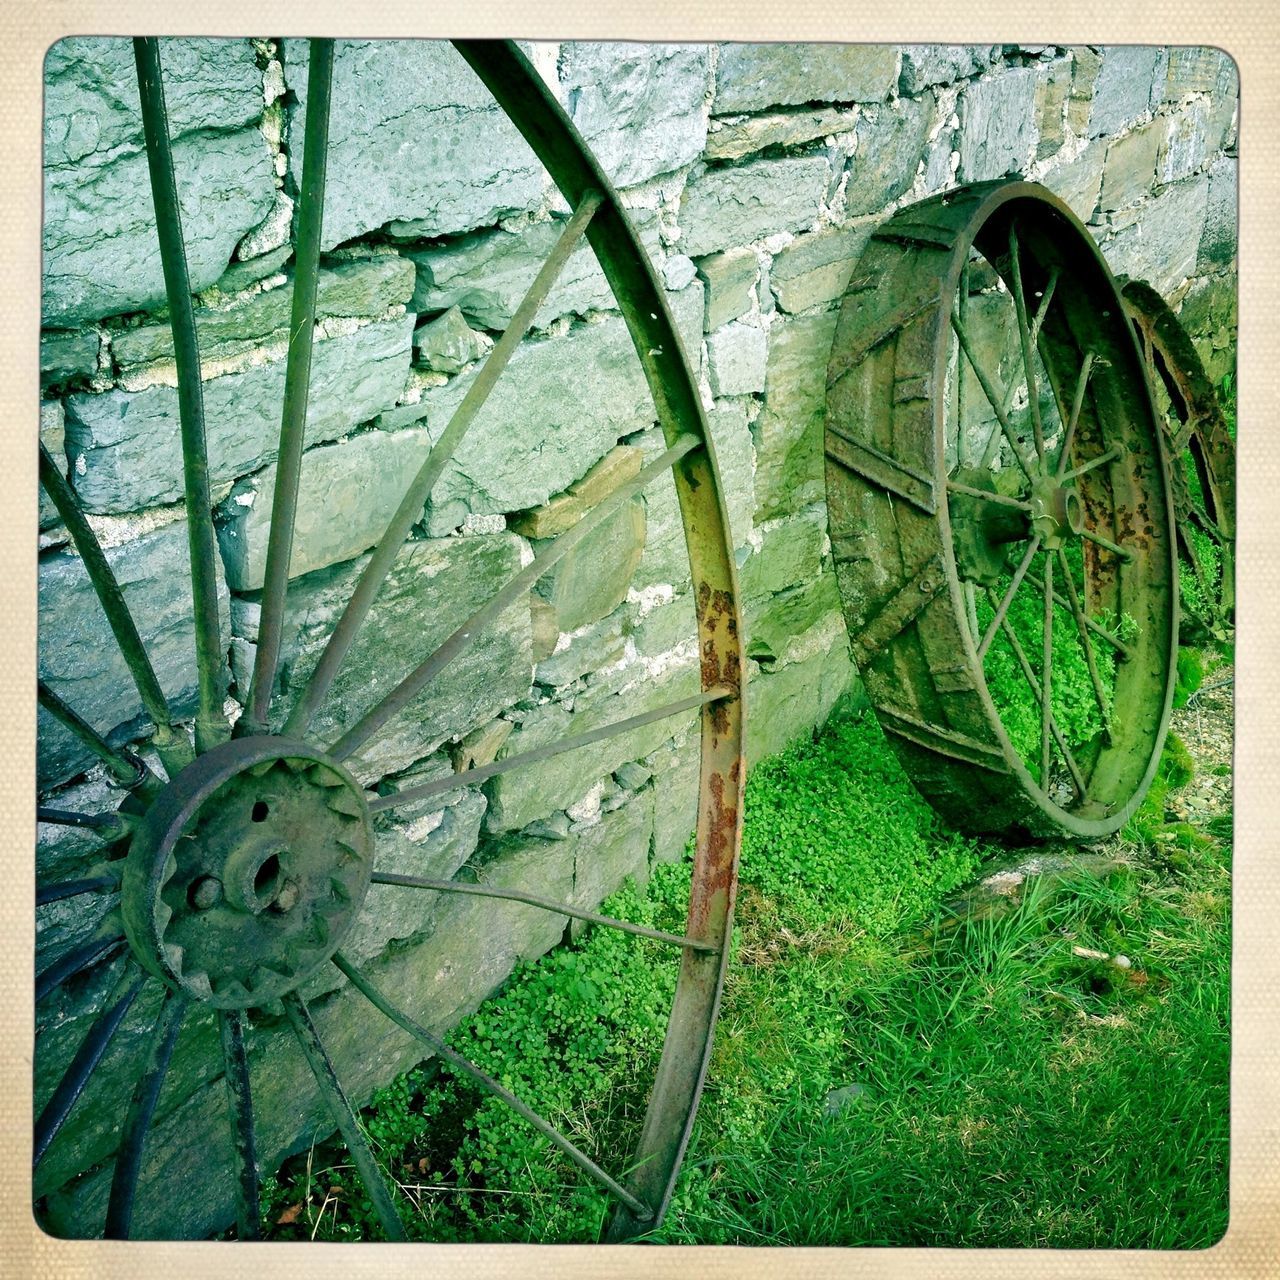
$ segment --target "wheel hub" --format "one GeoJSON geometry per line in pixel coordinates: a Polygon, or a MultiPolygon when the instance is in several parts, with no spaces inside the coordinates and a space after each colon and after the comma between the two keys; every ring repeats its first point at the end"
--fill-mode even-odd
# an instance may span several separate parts
{"type": "Polygon", "coordinates": [[[1042,473],[1033,480],[1029,495],[1032,526],[1041,539],[1042,545],[1050,550],[1060,548],[1070,537],[1079,537],[1084,527],[1084,508],[1075,487],[1059,483],[1053,474],[1042,473]]]}
{"type": "Polygon", "coordinates": [[[227,743],[203,755],[169,784],[149,809],[130,846],[123,887],[125,928],[135,952],[152,971],[190,996],[223,1009],[259,1006],[295,988],[335,952],[358,912],[369,883],[373,845],[371,818],[361,788],[344,768],[304,744],[280,738],[262,737],[227,743]]]}

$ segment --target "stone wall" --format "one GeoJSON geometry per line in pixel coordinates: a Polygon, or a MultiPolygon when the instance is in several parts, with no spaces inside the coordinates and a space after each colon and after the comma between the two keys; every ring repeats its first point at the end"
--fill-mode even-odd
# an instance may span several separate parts
{"type": "MultiPolygon", "coordinates": [[[[755,760],[818,725],[853,679],[826,540],[821,448],[824,372],[840,296],[866,237],[897,206],[961,183],[1018,174],[1044,182],[1090,224],[1114,270],[1148,279],[1180,308],[1216,378],[1232,368],[1235,320],[1236,68],[1216,50],[1131,47],[559,44],[532,46],[534,60],[617,185],[660,274],[702,389],[721,469],[749,636],[749,755],[755,760]]],[[[300,688],[373,543],[550,249],[565,209],[533,155],[451,47],[431,42],[346,42],[338,47],[314,368],[279,692],[300,688]]],[[[64,465],[104,542],[176,707],[191,712],[195,696],[173,364],[128,42],[71,38],[47,55],[41,437],[64,465]]],[[[221,566],[228,697],[243,697],[256,641],[289,315],[290,247],[306,86],[306,43],[259,40],[166,40],[162,52],[201,347],[221,566]]],[[[430,501],[318,723],[328,735],[361,711],[587,505],[627,481],[661,445],[648,390],[605,280],[586,248],[575,254],[430,501]]],[[[687,561],[673,491],[658,486],[611,518],[355,762],[362,779],[425,780],[643,711],[697,688],[687,561]]],[[[450,877],[468,862],[495,881],[586,904],[684,848],[695,810],[696,740],[690,715],[453,794],[450,804],[379,820],[393,869],[450,877]]],[[[446,1027],[501,981],[515,962],[555,944],[566,921],[529,908],[375,887],[363,911],[355,954],[425,1022],[446,1027]]],[[[42,673],[96,725],[122,742],[139,732],[138,704],[79,564],[47,501],[41,506],[40,647],[42,673]]],[[[165,1171],[207,1186],[164,1209],[198,1232],[225,1221],[228,1186],[214,1175],[228,1153],[213,1021],[194,1019],[181,1036],[152,1147],[165,1171]]],[[[139,1008],[36,1184],[44,1192],[108,1156],[149,1009],[139,1008]]],[[[321,1030],[355,1099],[418,1056],[398,1031],[370,1038],[367,1011],[327,975],[310,989],[321,1030]]],[[[316,1099],[290,1042],[265,1033],[254,1052],[267,1159],[310,1138],[316,1099]]],[[[41,715],[40,775],[61,808],[94,810],[111,798],[76,742],[41,715]]],[[[40,1006],[38,1106],[113,973],[40,1006]]],[[[111,903],[76,899],[41,910],[40,942],[51,957],[92,933],[111,903]]],[[[41,827],[41,876],[72,875],[92,854],[83,832],[41,827]]],[[[61,1230],[91,1230],[109,1171],[52,1200],[61,1230]]]]}

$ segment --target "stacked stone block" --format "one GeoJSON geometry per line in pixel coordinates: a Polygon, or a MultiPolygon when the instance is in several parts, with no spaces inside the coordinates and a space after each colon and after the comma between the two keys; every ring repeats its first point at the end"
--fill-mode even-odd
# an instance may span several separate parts
{"type": "MultiPolygon", "coordinates": [[[[1059,193],[1094,232],[1114,270],[1150,279],[1182,312],[1216,378],[1231,370],[1235,333],[1236,68],[1217,50],[1138,47],[586,44],[531,46],[533,59],[618,187],[663,283],[702,393],[722,477],[747,629],[751,760],[817,727],[854,679],[826,540],[822,450],[825,368],[841,296],[867,236],[900,205],[966,181],[1025,175],[1059,193]]],[[[426,41],[339,43],[314,364],[279,695],[299,688],[372,546],[549,251],[568,211],[534,156],[451,47],[426,41]]],[[[174,376],[128,41],[77,38],[56,44],[47,59],[41,438],[65,468],[99,530],[179,712],[195,704],[174,376]]],[[[290,247],[306,111],[307,44],[261,40],[167,40],[162,48],[201,348],[221,565],[229,697],[243,698],[256,644],[289,321],[290,247]]],[[[471,432],[434,490],[321,719],[335,733],[545,544],[662,450],[651,402],[624,324],[589,249],[575,253],[471,432]]],[[[644,711],[698,687],[688,564],[674,491],[662,484],[631,501],[515,607],[355,764],[362,777],[411,785],[644,711]]],[[[489,879],[586,905],[683,850],[696,810],[697,740],[693,714],[454,793],[445,805],[379,819],[393,869],[447,877],[468,864],[489,879]]],[[[427,1024],[446,1027],[565,931],[566,920],[530,908],[376,887],[363,910],[355,956],[427,1024]]],[[[50,505],[41,504],[41,669],[99,727],[127,741],[142,722],[83,572],[50,505]]],[[[229,1187],[216,1179],[224,1127],[212,1021],[184,1030],[159,1109],[158,1151],[168,1171],[206,1189],[183,1200],[184,1232],[225,1222],[229,1187]]],[[[370,1015],[334,975],[313,983],[317,1021],[355,1099],[418,1056],[390,1024],[370,1038],[370,1015]]],[[[107,1156],[148,1010],[140,1008],[38,1183],[46,1191],[107,1156]]],[[[283,1037],[261,1036],[255,1062],[269,1160],[309,1137],[317,1106],[307,1075],[283,1037]]],[[[66,809],[102,809],[111,796],[72,740],[41,716],[41,778],[66,809]]],[[[42,1055],[54,1062],[72,1051],[110,975],[41,1005],[42,1055]]],[[[43,909],[40,939],[53,955],[92,933],[106,904],[75,900],[43,909]]],[[[92,847],[75,829],[41,828],[38,859],[50,879],[80,872],[92,847]]],[[[108,1173],[52,1200],[69,1233],[101,1206],[108,1173]]]]}

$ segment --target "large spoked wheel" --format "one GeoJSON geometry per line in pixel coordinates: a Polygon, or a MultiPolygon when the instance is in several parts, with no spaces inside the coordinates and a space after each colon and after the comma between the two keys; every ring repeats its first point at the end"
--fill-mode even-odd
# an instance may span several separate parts
{"type": "Polygon", "coordinates": [[[868,693],[916,782],[951,821],[965,829],[1101,836],[1120,827],[1139,804],[1156,768],[1171,706],[1177,637],[1175,534],[1163,447],[1140,356],[1117,289],[1092,239],[1064,204],[1036,184],[1013,182],[962,189],[902,210],[875,233],[853,274],[840,317],[828,370],[827,475],[830,531],[845,611],[868,693]]]}
{"type": "MultiPolygon", "coordinates": [[[[153,1009],[151,1028],[134,1029],[133,1101],[100,1118],[94,1164],[115,1153],[104,1234],[122,1238],[138,1225],[135,1203],[149,1202],[145,1235],[165,1235],[164,1206],[192,1189],[164,1183],[166,1145],[191,1140],[171,1114],[161,1126],[156,1103],[184,1023],[206,1018],[222,1051],[201,1078],[226,1083],[239,1238],[259,1235],[259,1159],[276,1154],[292,1120],[263,1126],[262,1095],[287,1111],[278,1081],[250,1071],[255,1036],[272,1036],[314,1075],[315,1089],[347,1144],[387,1238],[405,1235],[395,1198],[378,1171],[315,1018],[300,991],[311,977],[334,965],[365,1002],[370,1043],[404,1033],[524,1116],[616,1201],[608,1236],[621,1240],[655,1227],[666,1208],[693,1121],[724,976],[735,882],[743,786],[740,625],[724,504],[697,390],[654,271],[610,184],[541,79],[512,43],[460,42],[456,46],[536,152],[571,208],[552,253],[417,475],[357,583],[303,689],[289,707],[273,706],[298,492],[320,252],[333,41],[312,41],[287,379],[256,656],[243,713],[233,727],[224,713],[214,541],[195,328],[177,206],[157,40],[134,41],[144,125],[177,361],[200,694],[193,735],[175,721],[111,566],[58,463],[42,450],[41,478],[79,554],[150,722],[147,744],[116,745],[67,704],[68,682],[43,652],[40,706],[92,753],[119,799],[117,810],[92,814],[40,808],[40,821],[86,827],[102,837],[82,875],[39,886],[38,905],[99,895],[103,923],[93,939],[37,966],[37,1001],[103,970],[106,995],[86,1038],[63,1051],[37,1050],[36,1195],[42,1194],[42,1160],[59,1149],[59,1136],[132,1014],[153,1009]],[[320,733],[314,729],[343,663],[425,502],[574,249],[585,238],[593,249],[628,325],[664,435],[666,448],[554,538],[388,691],[369,689],[360,719],[320,733]],[[514,902],[668,943],[679,971],[668,1030],[638,1147],[611,1155],[607,1172],[553,1125],[444,1043],[399,989],[383,989],[347,956],[360,908],[370,884],[394,885],[429,904],[455,893],[514,902]],[[485,626],[498,622],[583,538],[669,472],[678,497],[692,572],[697,658],[688,695],[640,714],[411,787],[369,782],[360,751],[419,697],[485,626]],[[676,718],[701,717],[695,863],[685,931],[653,931],[537,892],[387,872],[376,815],[478,786],[495,775],[676,718]]],[[[58,1167],[79,1172],[64,1149],[58,1167]]]]}
{"type": "Polygon", "coordinates": [[[1122,294],[1144,353],[1153,395],[1164,429],[1171,470],[1179,552],[1188,573],[1180,595],[1184,616],[1203,637],[1226,642],[1234,630],[1235,448],[1223,409],[1194,345],[1175,314],[1158,292],[1142,280],[1123,281],[1122,294]]]}

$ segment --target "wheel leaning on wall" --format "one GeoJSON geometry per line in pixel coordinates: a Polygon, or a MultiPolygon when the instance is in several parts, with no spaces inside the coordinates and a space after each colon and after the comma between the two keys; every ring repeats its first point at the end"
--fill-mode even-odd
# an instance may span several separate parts
{"type": "Polygon", "coordinates": [[[258,646],[245,710],[232,731],[222,709],[214,542],[194,322],[175,192],[157,40],[135,40],[144,125],[177,360],[200,695],[193,739],[174,721],[112,570],[59,465],[42,450],[41,479],[78,551],[139,694],[162,770],[154,770],[129,748],[111,745],[65,701],[55,681],[39,683],[40,704],[94,755],[121,797],[118,812],[95,816],[40,808],[40,821],[89,826],[102,836],[96,864],[83,878],[38,885],[38,905],[88,895],[121,895],[93,940],[37,967],[37,1001],[101,966],[118,965],[120,978],[35,1119],[36,1170],[84,1093],[130,1009],[159,990],[158,1011],[127,1113],[120,1118],[104,1234],[129,1236],[138,1186],[170,1198],[184,1189],[154,1184],[156,1104],[183,1020],[199,1008],[216,1010],[222,1054],[208,1079],[224,1072],[234,1152],[238,1236],[259,1234],[258,1124],[247,1050],[250,1010],[282,1012],[389,1238],[403,1237],[403,1225],[299,989],[313,973],[333,964],[365,999],[371,1037],[395,1025],[522,1115],[614,1198],[608,1239],[628,1239],[657,1225],[665,1211],[691,1128],[709,1052],[727,956],[742,811],[742,650],[734,565],[724,503],[698,392],[651,264],[605,175],[542,80],[511,42],[458,42],[456,47],[529,143],[571,207],[559,240],[460,407],[419,471],[362,576],[304,690],[285,715],[270,704],[281,642],[315,313],[333,41],[312,41],[286,388],[258,646]],[[584,239],[591,245],[628,326],[664,434],[666,450],[542,550],[398,684],[330,742],[312,732],[312,721],[433,485],[530,325],[571,251],[584,239]],[[343,956],[343,947],[370,883],[399,884],[404,892],[503,898],[669,943],[679,970],[666,1038],[637,1149],[607,1173],[553,1126],[452,1050],[343,956]],[[638,716],[405,791],[382,794],[357,782],[347,762],[568,551],[626,501],[670,472],[678,497],[692,573],[701,692],[638,716]],[[700,717],[700,766],[695,857],[685,933],[661,933],[521,891],[383,873],[373,814],[481,782],[494,775],[682,714],[700,717]]]}
{"type": "Polygon", "coordinates": [[[1123,301],[1095,243],[1066,205],[1036,183],[998,182],[959,189],[901,210],[875,232],[852,274],[835,333],[827,380],[826,476],[833,555],[855,657],[881,722],[917,784],[949,820],[964,829],[1098,837],[1117,830],[1138,806],[1157,768],[1172,702],[1177,650],[1176,535],[1164,444],[1123,301]]]}

